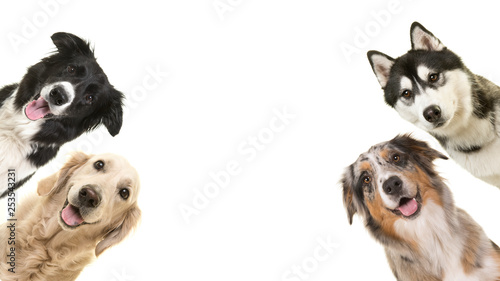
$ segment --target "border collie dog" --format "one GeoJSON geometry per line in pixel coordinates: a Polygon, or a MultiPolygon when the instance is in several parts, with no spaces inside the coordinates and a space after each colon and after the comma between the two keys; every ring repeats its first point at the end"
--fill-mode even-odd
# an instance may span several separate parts
{"type": "Polygon", "coordinates": [[[424,142],[414,139],[408,135],[401,135],[392,140],[374,146],[364,153],[352,164],[345,171],[341,182],[343,186],[343,200],[348,216],[348,220],[352,224],[354,214],[358,213],[363,219],[366,227],[373,237],[384,246],[389,264],[397,280],[413,281],[432,280],[454,281],[459,280],[500,280],[500,248],[488,238],[482,228],[463,210],[455,206],[451,192],[434,168],[433,160],[437,158],[447,159],[445,155],[431,148],[424,142]]]}
{"type": "Polygon", "coordinates": [[[6,196],[10,191],[23,185],[35,172],[38,168],[44,165],[54,158],[62,145],[103,124],[112,136],[118,135],[122,125],[122,105],[123,94],[115,89],[109,82],[106,75],[97,63],[89,43],[72,34],[60,32],[53,34],[51,38],[57,49],[54,53],[29,68],[23,78],[19,83],[8,85],[0,89],[0,181],[0,198],[6,196]]]}

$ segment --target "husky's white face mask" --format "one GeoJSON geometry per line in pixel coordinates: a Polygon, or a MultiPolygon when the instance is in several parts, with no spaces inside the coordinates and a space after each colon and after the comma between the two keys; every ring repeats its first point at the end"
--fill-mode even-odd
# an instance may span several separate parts
{"type": "MultiPolygon", "coordinates": [[[[418,23],[414,23],[411,28],[411,37],[412,49],[399,58],[394,59],[378,51],[368,51],[368,58],[375,74],[380,84],[384,90],[386,103],[397,110],[400,116],[423,130],[440,135],[444,135],[452,130],[456,130],[465,125],[474,110],[471,95],[470,72],[464,65],[459,57],[444,46],[440,40],[418,23]]],[[[486,118],[483,116],[476,116],[480,118],[486,118]]]]}

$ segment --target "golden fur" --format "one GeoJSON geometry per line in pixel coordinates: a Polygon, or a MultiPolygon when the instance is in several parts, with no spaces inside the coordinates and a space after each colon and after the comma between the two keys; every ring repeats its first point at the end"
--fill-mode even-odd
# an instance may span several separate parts
{"type": "MultiPolygon", "coordinates": [[[[139,180],[137,172],[125,159],[119,156],[110,154],[94,155],[87,155],[83,153],[75,153],[60,171],[38,182],[38,196],[34,195],[23,199],[17,211],[15,250],[16,258],[15,273],[8,271],[10,267],[6,262],[0,262],[0,279],[4,281],[13,280],[37,280],[64,281],[75,280],[85,266],[107,249],[122,241],[137,225],[140,218],[141,212],[137,204],[137,198],[139,190],[139,180]],[[72,193],[78,192],[78,188],[90,185],[95,186],[101,200],[99,205],[87,213],[80,215],[85,219],[85,223],[76,227],[66,226],[61,216],[62,210],[72,193]],[[124,187],[128,190],[129,196],[125,199],[118,194],[124,187]],[[95,168],[96,161],[104,162],[104,168],[99,170],[95,168]]],[[[11,233],[5,224],[0,227],[0,241],[6,241],[11,233]]],[[[10,249],[6,242],[0,248],[0,254],[3,258],[9,253],[10,249]]]]}

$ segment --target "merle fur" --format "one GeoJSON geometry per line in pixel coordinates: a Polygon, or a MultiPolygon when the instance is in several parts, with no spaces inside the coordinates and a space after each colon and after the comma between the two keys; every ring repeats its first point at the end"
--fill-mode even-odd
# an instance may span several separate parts
{"type": "MultiPolygon", "coordinates": [[[[397,245],[400,247],[407,247],[405,243],[387,236],[378,222],[371,215],[366,204],[362,184],[363,173],[356,178],[354,170],[355,163],[348,167],[341,181],[343,190],[344,202],[347,212],[349,223],[352,224],[353,216],[357,211],[365,215],[365,225],[375,239],[379,241],[384,245],[397,245]],[[353,195],[351,199],[347,198],[349,194],[353,195]],[[356,201],[356,205],[351,203],[356,201]]],[[[408,134],[398,135],[387,143],[387,146],[402,153],[400,156],[406,158],[404,161],[410,162],[423,170],[433,182],[433,186],[440,196],[444,193],[444,188],[442,180],[434,169],[433,161],[438,158],[443,159],[449,159],[438,151],[433,149],[425,142],[417,140],[412,137],[408,134]]]]}

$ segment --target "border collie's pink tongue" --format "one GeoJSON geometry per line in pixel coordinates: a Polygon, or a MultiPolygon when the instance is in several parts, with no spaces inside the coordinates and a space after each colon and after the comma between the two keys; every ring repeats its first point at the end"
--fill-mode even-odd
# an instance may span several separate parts
{"type": "Polygon", "coordinates": [[[77,226],[83,223],[84,221],[76,207],[70,204],[69,204],[62,210],[61,215],[61,217],[67,225],[72,226],[77,226]]]}
{"type": "Polygon", "coordinates": [[[418,208],[418,204],[416,200],[413,198],[410,200],[409,200],[397,208],[403,215],[407,217],[412,215],[416,212],[418,208]]]}
{"type": "Polygon", "coordinates": [[[25,113],[28,118],[33,121],[37,120],[44,117],[45,116],[50,113],[48,102],[46,101],[41,97],[38,99],[33,101],[29,104],[26,106],[25,113]]]}

